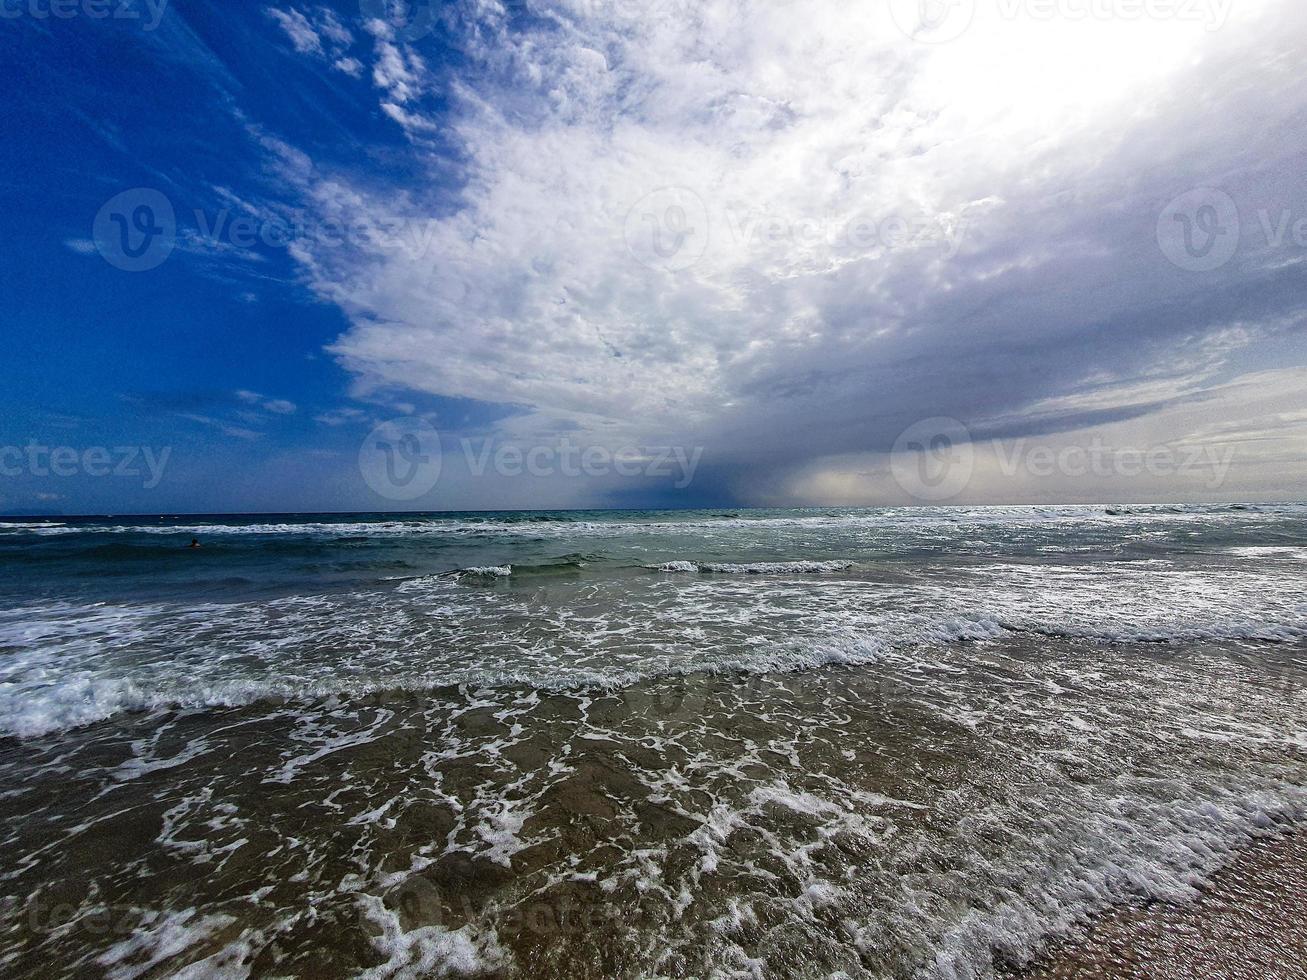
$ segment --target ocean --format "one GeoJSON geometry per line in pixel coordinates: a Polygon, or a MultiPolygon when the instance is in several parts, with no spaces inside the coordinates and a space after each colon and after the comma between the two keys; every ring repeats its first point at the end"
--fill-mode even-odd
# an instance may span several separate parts
{"type": "Polygon", "coordinates": [[[1108,910],[1153,899],[1184,902],[1246,846],[1299,828],[1307,810],[1307,505],[1102,506],[57,519],[0,522],[0,973],[7,977],[984,977],[1013,974],[1108,910]]]}

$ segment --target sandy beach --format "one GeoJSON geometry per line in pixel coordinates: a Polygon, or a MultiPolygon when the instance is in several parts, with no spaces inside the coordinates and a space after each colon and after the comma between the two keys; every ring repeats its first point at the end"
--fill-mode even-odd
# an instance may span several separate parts
{"type": "Polygon", "coordinates": [[[1026,980],[1099,980],[1103,978],[1145,978],[1160,980],[1187,978],[1228,978],[1232,980],[1300,980],[1307,975],[1307,835],[1300,833],[1256,842],[1203,888],[1201,897],[1187,905],[1155,902],[1145,907],[1121,910],[1099,920],[1081,942],[1064,943],[1029,969],[1013,975],[1026,980]]]}

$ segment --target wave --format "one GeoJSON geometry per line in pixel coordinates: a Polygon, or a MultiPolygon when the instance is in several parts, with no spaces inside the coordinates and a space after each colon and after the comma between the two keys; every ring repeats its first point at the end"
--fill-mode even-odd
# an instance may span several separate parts
{"type": "MultiPolygon", "coordinates": [[[[897,638],[873,635],[761,644],[753,650],[708,661],[672,662],[658,657],[643,667],[617,666],[610,668],[553,665],[549,674],[528,668],[464,667],[366,680],[334,677],[232,680],[186,687],[184,680],[154,689],[146,678],[75,675],[44,684],[39,690],[11,688],[0,693],[0,733],[25,739],[50,735],[102,722],[121,715],[146,712],[243,708],[266,702],[307,705],[328,699],[402,692],[424,693],[456,688],[521,688],[547,692],[570,691],[612,691],[665,677],[788,674],[833,668],[870,666],[890,655],[959,643],[997,640],[1008,634],[1033,631],[1010,627],[997,620],[954,618],[897,638]]],[[[1269,640],[1307,637],[1307,628],[1292,633],[1215,631],[1184,638],[1269,640]]],[[[1148,642],[1152,638],[1121,635],[1111,637],[1112,642],[1148,642]]],[[[1043,635],[1086,640],[1078,634],[1043,631],[1043,635]]]]}
{"type": "Polygon", "coordinates": [[[410,587],[414,584],[433,583],[450,580],[454,581],[475,580],[493,580],[511,577],[569,575],[578,573],[593,563],[608,561],[602,556],[577,553],[539,562],[467,567],[431,575],[425,575],[407,579],[401,588],[410,587]]]}
{"type": "Polygon", "coordinates": [[[1250,505],[1145,505],[1129,507],[1098,505],[1040,505],[965,507],[906,507],[778,513],[766,511],[719,514],[660,512],[653,518],[633,520],[616,511],[612,517],[547,514],[498,515],[479,519],[471,516],[233,524],[211,523],[184,524],[81,522],[74,524],[36,522],[0,524],[0,529],[37,535],[96,534],[142,534],[202,537],[252,536],[387,537],[423,535],[537,537],[600,536],[699,532],[724,529],[851,529],[909,525],[913,527],[972,525],[1037,525],[1085,522],[1119,523],[1123,517],[1146,521],[1185,522],[1216,519],[1234,524],[1258,516],[1302,517],[1307,510],[1305,504],[1250,505]]]}
{"type": "Polygon", "coordinates": [[[585,686],[617,687],[666,674],[795,672],[843,664],[865,664],[906,649],[925,659],[954,644],[1043,635],[1081,644],[1228,642],[1265,644],[1307,641],[1307,596],[1286,577],[1286,565],[1186,570],[1151,562],[1099,566],[1002,563],[964,567],[923,566],[895,579],[814,578],[811,588],[768,587],[766,576],[845,571],[850,562],[685,563],[691,578],[630,574],[595,576],[563,602],[543,590],[470,587],[517,580],[519,575],[574,575],[594,557],[575,552],[532,565],[490,564],[386,582],[379,587],[199,603],[173,598],[118,604],[68,600],[0,610],[0,731],[33,736],[97,721],[123,711],[233,705],[267,697],[296,698],[465,684],[492,687],[507,684],[546,689],[585,686]]]}
{"type": "Polygon", "coordinates": [[[746,575],[799,574],[821,574],[848,570],[855,564],[851,561],[837,560],[800,560],[742,563],[681,561],[666,562],[659,565],[646,567],[663,573],[698,573],[746,575]]]}
{"type": "Polygon", "coordinates": [[[172,676],[153,688],[144,678],[97,677],[84,670],[35,688],[0,683],[0,732],[26,739],[82,727],[123,714],[164,711],[243,708],[263,702],[310,703],[340,697],[360,697],[391,692],[429,692],[457,688],[524,688],[543,691],[618,690],[641,682],[676,676],[791,673],[836,666],[854,666],[874,663],[896,648],[995,638],[1004,631],[995,621],[955,619],[932,623],[906,639],[866,636],[816,642],[775,642],[711,661],[696,659],[679,663],[658,657],[638,666],[616,665],[609,668],[553,664],[549,672],[505,665],[455,667],[387,677],[293,677],[285,670],[280,677],[193,683],[190,677],[172,676]]]}
{"type": "MultiPolygon", "coordinates": [[[[305,703],[338,696],[358,696],[397,691],[428,691],[463,686],[480,688],[519,687],[545,691],[585,689],[612,690],[661,677],[698,675],[799,673],[812,670],[873,665],[890,656],[923,664],[934,662],[933,651],[960,643],[994,641],[1020,633],[1104,643],[1248,640],[1270,642],[1307,638],[1307,617],[1296,623],[1214,623],[1145,629],[1106,624],[1095,628],[1071,624],[1033,623],[997,610],[990,614],[949,615],[907,614],[890,617],[874,629],[828,631],[821,635],[770,640],[730,653],[702,651],[688,656],[654,655],[602,665],[583,657],[569,661],[532,659],[533,649],[523,644],[485,663],[441,664],[422,658],[406,665],[379,661],[363,675],[338,676],[336,665],[316,659],[292,666],[269,663],[273,678],[221,679],[221,665],[212,665],[210,680],[182,664],[162,675],[100,676],[88,669],[61,670],[59,662],[33,662],[37,679],[30,683],[10,669],[0,679],[0,731],[26,739],[84,726],[130,712],[242,707],[268,700],[305,703]]],[[[58,646],[62,625],[26,626],[22,637],[10,629],[0,642],[9,647],[23,639],[32,650],[58,646]]],[[[246,618],[238,605],[227,612],[232,624],[217,623],[221,606],[201,616],[207,627],[229,631],[246,618]]],[[[305,609],[305,619],[291,619],[282,607],[270,619],[284,618],[290,635],[321,619],[305,609]]],[[[510,567],[459,570],[462,577],[482,576],[494,582],[514,573],[510,567]]],[[[124,610],[100,610],[104,622],[124,623],[124,610]]],[[[249,641],[253,647],[279,647],[286,640],[266,637],[249,641]]],[[[73,628],[72,635],[79,643],[95,642],[91,630],[73,628]]],[[[415,586],[451,580],[446,576],[409,580],[415,586]]],[[[460,617],[466,612],[450,607],[449,614],[460,617]]],[[[231,652],[239,660],[244,658],[243,648],[231,652]]],[[[340,641],[322,638],[324,648],[340,641]]]]}
{"type": "Polygon", "coordinates": [[[521,563],[512,566],[518,576],[565,575],[575,574],[595,564],[606,562],[610,560],[604,556],[586,553],[573,553],[542,561],[521,563]]]}
{"type": "Polygon", "coordinates": [[[455,580],[472,579],[478,579],[491,580],[510,577],[513,573],[513,568],[510,564],[501,566],[475,566],[454,571],[445,575],[455,580]]]}
{"type": "Polygon", "coordinates": [[[1233,789],[1219,785],[1194,785],[1177,777],[1175,800],[1155,801],[1129,795],[1124,785],[1117,799],[1099,801],[1103,809],[1068,808],[1065,819],[1076,828],[1074,835],[1053,832],[1037,837],[994,862],[990,869],[996,879],[1021,882],[1021,886],[998,892],[994,904],[971,908],[932,942],[931,960],[918,975],[943,980],[994,975],[1000,963],[1028,964],[1055,939],[1076,939],[1093,917],[1110,909],[1145,900],[1178,903],[1195,900],[1222,867],[1253,842],[1300,831],[1307,814],[1307,795],[1300,786],[1280,784],[1268,789],[1233,789]],[[1128,799],[1131,813],[1128,823],[1116,812],[1128,799]]]}
{"type": "Polygon", "coordinates": [[[1267,559],[1307,560],[1307,548],[1288,546],[1249,546],[1245,547],[1233,547],[1226,549],[1226,553],[1238,557],[1256,559],[1267,559]]]}

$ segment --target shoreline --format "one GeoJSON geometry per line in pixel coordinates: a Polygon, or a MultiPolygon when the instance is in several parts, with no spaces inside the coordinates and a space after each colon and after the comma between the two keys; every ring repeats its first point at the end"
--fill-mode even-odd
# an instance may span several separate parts
{"type": "Polygon", "coordinates": [[[1200,888],[1201,896],[1189,903],[1157,901],[1113,909],[1094,919],[1080,938],[1059,940],[1028,966],[1001,974],[1011,980],[1146,980],[1189,980],[1196,977],[1219,977],[1223,980],[1300,980],[1307,977],[1307,833],[1300,829],[1287,834],[1254,841],[1200,888]]]}

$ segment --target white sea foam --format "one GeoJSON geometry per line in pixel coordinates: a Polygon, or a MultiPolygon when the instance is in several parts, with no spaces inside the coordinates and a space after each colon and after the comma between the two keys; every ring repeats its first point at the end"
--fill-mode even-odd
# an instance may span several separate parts
{"type": "Polygon", "coordinates": [[[1161,525],[1207,522],[1238,527],[1252,517],[1303,517],[1307,504],[1282,504],[1237,510],[1215,505],[1184,505],[1120,508],[1095,505],[948,507],[915,507],[805,512],[781,516],[769,513],[729,516],[696,516],[683,519],[548,519],[544,520],[431,516],[400,520],[234,524],[148,524],[83,522],[75,525],[36,523],[10,525],[33,534],[97,533],[193,536],[358,536],[381,537],[429,535],[526,537],[533,538],[600,537],[652,534],[693,534],[716,530],[769,530],[872,529],[889,527],[936,528],[951,532],[968,527],[1033,527],[1054,525],[1123,527],[1133,522],[1161,525]]]}
{"type": "Polygon", "coordinates": [[[671,594],[625,595],[585,624],[574,611],[563,616],[510,591],[465,589],[451,579],[423,579],[382,594],[351,594],[187,607],[160,603],[131,606],[59,604],[0,612],[0,645],[9,651],[0,666],[0,730],[25,738],[88,724],[127,711],[237,706],[272,697],[297,701],[391,689],[424,689],[448,685],[519,685],[543,689],[620,686],[651,676],[708,672],[785,672],[874,662],[888,650],[997,639],[1012,630],[1113,642],[1207,640],[1290,641],[1307,637],[1307,601],[1260,574],[1199,575],[1156,568],[1111,570],[999,565],[973,570],[966,577],[891,587],[849,581],[831,589],[820,579],[778,582],[761,591],[743,577],[693,577],[671,594]],[[733,638],[737,622],[754,636],[746,645],[733,638]]]}
{"type": "Polygon", "coordinates": [[[511,961],[493,930],[480,929],[470,924],[454,931],[438,924],[418,925],[406,930],[399,914],[386,907],[380,898],[366,894],[358,896],[363,913],[380,932],[372,941],[377,951],[387,959],[380,965],[361,972],[357,976],[371,980],[389,980],[395,978],[474,976],[490,973],[511,961]]]}
{"type": "Polygon", "coordinates": [[[699,565],[695,562],[681,560],[679,561],[669,561],[657,566],[652,566],[654,570],[670,573],[695,573],[699,571],[699,565]]]}
{"type": "Polygon", "coordinates": [[[1245,547],[1234,547],[1227,549],[1227,553],[1243,558],[1262,559],[1268,558],[1307,561],[1307,548],[1301,547],[1279,546],[1247,546],[1245,547]]]}
{"type": "Polygon", "coordinates": [[[1201,887],[1233,854],[1253,839],[1290,829],[1306,816],[1307,796],[1298,788],[1217,799],[1188,798],[1161,804],[1132,800],[1133,820],[1123,822],[1113,810],[1079,812],[1075,847],[1068,847],[1055,835],[996,860],[990,871],[997,878],[1024,881],[1021,891],[1009,890],[995,906],[970,910],[929,944],[936,951],[922,974],[944,980],[969,980],[990,975],[996,951],[1018,964],[1030,961],[1052,936],[1065,936],[1096,913],[1126,900],[1153,899],[1185,903],[1199,896],[1201,887]]]}
{"type": "MultiPolygon", "coordinates": [[[[500,566],[474,566],[453,571],[433,578],[450,578],[454,580],[473,579],[491,580],[501,578],[509,578],[512,574],[512,566],[508,565],[500,566]]],[[[428,576],[414,581],[421,582],[430,582],[433,577],[428,576]]]]}
{"type": "MultiPolygon", "coordinates": [[[[446,685],[521,686],[538,689],[621,686],[649,677],[710,672],[764,673],[871,664],[891,651],[914,650],[925,660],[931,647],[996,640],[1014,631],[1098,642],[1300,641],[1307,637],[1307,596],[1280,546],[1248,545],[1218,566],[1153,560],[1084,564],[1033,563],[905,564],[890,580],[848,560],[674,561],[644,567],[679,575],[591,574],[561,601],[554,590],[467,587],[482,582],[529,582],[528,566],[485,564],[353,591],[231,602],[43,602],[0,610],[0,732],[29,738],[93,723],[123,712],[239,706],[273,697],[295,702],[393,689],[425,690],[446,685]]],[[[848,521],[850,517],[786,517],[786,521],[848,521]]]]}
{"type": "MultiPolygon", "coordinates": [[[[156,854],[177,862],[205,860],[210,875],[250,876],[249,869],[217,867],[232,848],[265,847],[277,893],[257,913],[279,919],[232,938],[230,893],[181,921],[151,923],[100,965],[189,976],[240,975],[257,954],[315,939],[297,926],[305,892],[324,909],[356,908],[381,963],[363,976],[510,974],[524,967],[506,914],[524,891],[546,903],[553,885],[583,882],[633,915],[623,952],[633,971],[772,976],[793,968],[797,949],[814,974],[857,976],[873,964],[885,974],[986,978],[996,959],[1020,961],[1110,903],[1141,897],[1187,898],[1237,846],[1305,816],[1292,751],[1301,711],[1219,661],[1088,642],[991,643],[1021,629],[1105,639],[1126,630],[1184,635],[1218,621],[1300,616],[1296,599],[1275,594],[1283,574],[1258,568],[1185,571],[1157,564],[1035,566],[996,563],[916,570],[892,580],[639,575],[587,581],[558,604],[512,588],[469,589],[444,576],[386,590],[224,604],[50,605],[0,613],[0,645],[24,663],[23,675],[0,675],[37,700],[53,693],[68,670],[129,673],[143,690],[188,697],[242,677],[298,700],[330,691],[457,682],[467,686],[420,699],[282,706],[254,735],[259,751],[233,755],[246,726],[215,720],[181,742],[194,717],[133,740],[129,762],[72,738],[32,748],[61,765],[110,758],[105,793],[132,794],[123,784],[145,773],[165,809],[156,854]],[[402,905],[390,900],[393,886],[453,855],[496,866],[475,885],[493,895],[466,926],[442,920],[439,893],[402,905]],[[566,788],[594,762],[621,770],[608,818],[577,821],[566,788]],[[540,687],[624,684],[657,676],[725,671],[767,676],[703,685],[669,682],[613,699],[585,688],[545,699],[540,687]],[[275,828],[264,806],[240,807],[243,787],[294,803],[296,819],[275,828]],[[626,805],[634,778],[673,829],[626,805]],[[835,679],[785,675],[830,664],[862,665],[835,679]],[[691,690],[689,703],[661,713],[658,691],[691,690]],[[344,830],[354,842],[350,857],[320,862],[344,830]],[[394,735],[386,751],[353,751],[394,735]]],[[[592,937],[558,933],[549,942],[585,944],[592,937]]]]}
{"type": "Polygon", "coordinates": [[[844,571],[853,567],[854,562],[837,560],[799,560],[739,563],[719,562],[699,562],[679,560],[664,563],[653,567],[657,571],[671,573],[702,573],[754,575],[817,574],[844,571]]]}
{"type": "Polygon", "coordinates": [[[127,938],[114,944],[96,960],[112,980],[133,980],[222,928],[236,921],[231,915],[200,915],[194,908],[165,914],[154,914],[148,924],[137,929],[127,938]]]}

